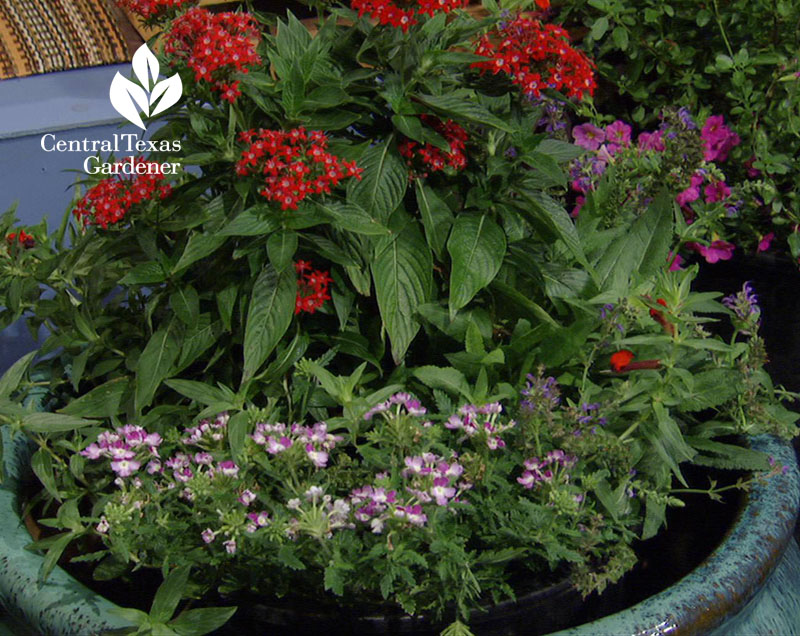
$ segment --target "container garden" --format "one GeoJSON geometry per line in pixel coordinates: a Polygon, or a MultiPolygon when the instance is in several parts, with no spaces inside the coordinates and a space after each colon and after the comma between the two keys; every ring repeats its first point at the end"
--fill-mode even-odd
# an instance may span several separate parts
{"type": "MultiPolygon", "coordinates": [[[[779,440],[763,435],[750,443],[785,466],[786,470],[754,486],[721,544],[698,567],[675,584],[636,605],[595,621],[556,632],[561,636],[595,636],[599,634],[641,635],[654,633],[740,635],[770,633],[791,634],[800,622],[800,551],[792,536],[800,501],[800,476],[791,446],[779,440]]],[[[11,442],[4,430],[6,483],[0,494],[0,601],[20,629],[27,628],[43,634],[76,635],[96,634],[129,624],[111,611],[117,606],[77,582],[62,569],[56,568],[44,585],[38,582],[43,557],[24,549],[30,542],[30,534],[20,518],[18,485],[29,471],[30,447],[22,437],[11,442]]],[[[543,612],[560,615],[560,620],[569,620],[562,605],[574,605],[575,597],[564,584],[489,609],[487,614],[474,617],[474,633],[495,636],[532,633],[543,612]]],[[[314,629],[326,623],[328,633],[377,634],[432,634],[424,621],[345,615],[352,622],[334,629],[331,618],[342,620],[342,616],[315,615],[311,609],[306,624],[297,626],[297,615],[270,603],[245,610],[246,622],[238,627],[252,629],[260,619],[266,626],[314,629]]]]}

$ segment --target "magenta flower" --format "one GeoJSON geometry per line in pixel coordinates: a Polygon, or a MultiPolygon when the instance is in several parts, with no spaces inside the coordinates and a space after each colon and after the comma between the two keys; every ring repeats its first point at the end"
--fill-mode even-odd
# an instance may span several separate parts
{"type": "Polygon", "coordinates": [[[582,208],[586,201],[584,196],[580,195],[576,197],[576,204],[570,214],[571,218],[577,218],[582,208]]]}
{"type": "Polygon", "coordinates": [[[652,150],[662,152],[665,150],[665,145],[663,139],[663,135],[661,131],[656,131],[652,133],[644,132],[639,134],[637,141],[638,147],[642,150],[652,150]]]}
{"type": "Polygon", "coordinates": [[[84,450],[79,454],[89,459],[94,460],[99,459],[103,454],[103,449],[95,443],[90,443],[84,450]]]}
{"type": "Polygon", "coordinates": [[[621,120],[617,120],[605,128],[605,139],[610,144],[621,147],[629,147],[631,140],[631,134],[632,130],[630,126],[621,120]]]}
{"type": "Polygon", "coordinates": [[[722,201],[730,196],[731,190],[724,181],[716,181],[705,186],[704,193],[706,202],[710,203],[722,201]]]}
{"type": "Polygon", "coordinates": [[[586,123],[575,127],[572,130],[575,145],[591,151],[596,151],[605,140],[606,134],[603,130],[590,123],[586,123]]]}
{"type": "Polygon", "coordinates": [[[775,237],[774,232],[770,232],[763,236],[762,236],[757,248],[757,252],[767,251],[770,247],[772,241],[775,237]]]}
{"type": "Polygon", "coordinates": [[[247,489],[242,492],[238,498],[238,500],[242,505],[247,506],[254,501],[255,501],[256,497],[255,493],[247,489]]]}
{"type": "Polygon", "coordinates": [[[669,264],[668,271],[682,271],[682,267],[683,259],[680,254],[675,254],[673,258],[673,252],[669,252],[667,260],[669,264]]]}
{"type": "Polygon", "coordinates": [[[269,524],[269,515],[265,510],[260,512],[248,513],[247,516],[250,521],[258,527],[263,527],[269,524]]]}
{"type": "Polygon", "coordinates": [[[740,143],[740,139],[738,135],[727,127],[723,122],[723,117],[720,115],[709,117],[706,121],[701,132],[701,137],[704,143],[704,159],[707,161],[722,161],[726,160],[731,149],[740,143]]]}
{"type": "Polygon", "coordinates": [[[722,260],[730,260],[733,256],[735,245],[726,241],[719,240],[715,240],[708,247],[697,243],[686,243],[687,248],[692,249],[702,255],[708,263],[713,264],[722,260]]]}

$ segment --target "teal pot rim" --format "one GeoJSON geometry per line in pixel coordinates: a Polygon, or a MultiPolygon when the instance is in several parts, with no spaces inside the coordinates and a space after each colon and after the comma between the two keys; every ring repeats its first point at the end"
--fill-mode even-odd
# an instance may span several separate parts
{"type": "Polygon", "coordinates": [[[750,447],[770,455],[784,470],[753,486],[747,496],[747,501],[725,538],[714,552],[694,570],[672,586],[630,608],[584,625],[557,632],[556,636],[597,636],[601,634],[616,634],[630,636],[654,636],[658,635],[683,636],[709,633],[742,610],[759,592],[778,565],[794,537],[800,502],[800,472],[794,450],[790,443],[775,437],[764,435],[750,438],[750,447]]]}
{"type": "MultiPolygon", "coordinates": [[[[751,447],[768,454],[786,469],[752,487],[739,517],[721,544],[698,568],[666,590],[630,608],[587,624],[558,632],[558,636],[596,636],[600,634],[617,634],[629,636],[651,636],[655,634],[684,635],[706,633],[740,611],[758,592],[780,561],[793,536],[800,500],[800,474],[792,445],[769,435],[751,438],[751,447]]],[[[18,493],[20,480],[29,469],[30,445],[22,434],[10,441],[7,429],[3,426],[5,481],[0,489],[0,602],[18,618],[45,634],[92,634],[131,625],[111,612],[117,606],[85,587],[60,568],[55,568],[45,584],[38,583],[38,573],[44,557],[24,549],[31,539],[19,515],[20,507],[18,493]]]]}

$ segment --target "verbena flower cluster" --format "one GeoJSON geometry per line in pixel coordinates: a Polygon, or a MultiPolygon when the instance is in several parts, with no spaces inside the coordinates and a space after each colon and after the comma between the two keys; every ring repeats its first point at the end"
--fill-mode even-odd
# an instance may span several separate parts
{"type": "Polygon", "coordinates": [[[465,149],[469,136],[464,128],[452,120],[444,122],[437,118],[429,115],[421,115],[421,121],[435,130],[449,144],[449,151],[443,151],[429,143],[422,143],[409,139],[405,139],[398,144],[398,150],[412,170],[412,176],[418,178],[427,178],[431,172],[445,171],[448,167],[457,172],[465,168],[467,164],[467,158],[465,149]]]}
{"type": "Polygon", "coordinates": [[[542,23],[538,20],[518,15],[511,20],[500,24],[493,30],[480,38],[475,48],[475,53],[488,58],[486,62],[475,62],[472,67],[494,74],[504,73],[529,97],[538,99],[546,88],[565,92],[568,97],[582,98],[585,94],[592,95],[596,86],[592,62],[583,53],[570,46],[568,32],[560,26],[542,23]]]}
{"type": "Polygon", "coordinates": [[[133,206],[155,198],[164,199],[172,193],[172,186],[165,182],[165,175],[160,171],[158,163],[147,161],[140,157],[135,159],[133,166],[142,166],[141,173],[130,177],[118,175],[107,178],[90,188],[74,207],[73,214],[86,225],[91,224],[98,225],[104,229],[123,220],[133,206]]]}
{"type": "Polygon", "coordinates": [[[253,17],[245,13],[224,12],[215,14],[201,8],[194,8],[175,19],[165,37],[165,52],[176,60],[183,60],[194,73],[196,82],[207,82],[215,92],[219,92],[222,99],[232,103],[240,96],[240,81],[235,74],[247,73],[250,67],[260,63],[261,59],[257,52],[257,45],[261,37],[258,25],[253,17]]]}
{"type": "Polygon", "coordinates": [[[355,161],[349,161],[339,158],[328,151],[328,136],[319,131],[307,131],[301,127],[286,131],[261,129],[244,131],[239,136],[239,140],[248,144],[236,166],[238,176],[254,176],[266,183],[259,193],[268,200],[278,202],[283,210],[296,210],[299,203],[312,194],[327,194],[343,180],[352,177],[361,178],[362,169],[357,166],[355,161]]]}

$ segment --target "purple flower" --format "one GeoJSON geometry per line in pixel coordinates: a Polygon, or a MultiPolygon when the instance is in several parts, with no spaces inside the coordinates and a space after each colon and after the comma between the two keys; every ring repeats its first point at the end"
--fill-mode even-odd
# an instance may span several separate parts
{"type": "Polygon", "coordinates": [[[136,472],[139,468],[141,464],[137,461],[132,459],[119,459],[111,462],[111,469],[121,478],[127,477],[136,472]]]}
{"type": "Polygon", "coordinates": [[[98,533],[102,534],[106,534],[110,528],[110,525],[105,516],[102,516],[99,522],[95,528],[98,533]]]}
{"type": "Polygon", "coordinates": [[[293,443],[292,440],[285,436],[278,439],[269,435],[266,440],[266,449],[268,453],[275,455],[284,451],[291,447],[293,443]]]}
{"type": "Polygon", "coordinates": [[[313,445],[309,443],[305,448],[307,456],[312,463],[318,468],[324,468],[326,465],[329,457],[328,453],[324,451],[316,450],[313,445]]]}
{"type": "Polygon", "coordinates": [[[734,311],[737,317],[742,320],[758,319],[760,315],[760,310],[757,297],[749,281],[744,283],[742,290],[737,293],[723,298],[722,302],[725,306],[734,311]]]}
{"type": "Polygon", "coordinates": [[[704,143],[704,159],[707,161],[722,161],[726,160],[731,149],[740,143],[740,139],[738,135],[725,126],[722,115],[710,116],[706,121],[701,132],[701,137],[704,143]]]}
{"type": "Polygon", "coordinates": [[[573,128],[572,132],[575,144],[585,149],[592,151],[598,150],[601,144],[605,141],[606,135],[604,131],[590,123],[586,123],[573,128]]]}
{"type": "Polygon", "coordinates": [[[451,498],[455,496],[456,492],[456,488],[450,487],[450,480],[446,477],[439,477],[434,479],[433,486],[430,490],[430,494],[433,496],[438,506],[446,506],[451,498]]]}
{"type": "Polygon", "coordinates": [[[102,448],[96,443],[90,443],[84,450],[79,454],[89,459],[94,460],[98,459],[104,454],[102,448]]]}
{"type": "Polygon", "coordinates": [[[242,492],[238,498],[238,500],[242,505],[247,506],[254,501],[255,501],[256,497],[255,493],[247,489],[242,492]]]}
{"type": "Polygon", "coordinates": [[[229,539],[223,543],[224,546],[227,553],[232,555],[236,553],[237,545],[235,539],[229,539]]]}
{"type": "Polygon", "coordinates": [[[239,467],[231,460],[228,460],[218,463],[217,467],[220,472],[224,475],[230,477],[236,477],[239,471],[239,467]]]}
{"type": "Polygon", "coordinates": [[[627,147],[630,145],[632,128],[620,119],[605,127],[605,138],[608,143],[623,147],[627,147]]]}
{"type": "Polygon", "coordinates": [[[269,524],[269,514],[265,511],[258,512],[248,513],[247,516],[250,521],[258,527],[263,527],[269,524]]]}

